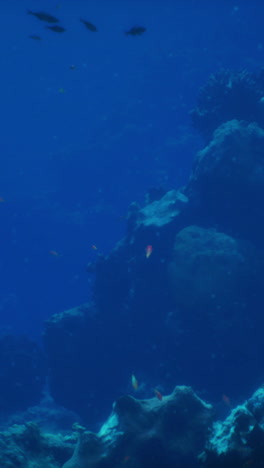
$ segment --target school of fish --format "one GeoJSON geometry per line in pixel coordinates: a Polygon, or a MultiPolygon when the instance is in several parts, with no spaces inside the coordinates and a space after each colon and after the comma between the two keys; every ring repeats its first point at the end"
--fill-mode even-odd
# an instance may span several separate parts
{"type": "MultiPolygon", "coordinates": [[[[67,29],[58,24],[61,21],[56,17],[46,12],[42,11],[37,11],[27,10],[27,13],[32,16],[43,22],[53,24],[50,26],[46,26],[45,28],[57,33],[64,33],[67,29]]],[[[135,36],[139,36],[146,32],[146,28],[142,26],[133,26],[128,30],[123,32],[126,35],[135,36]]],[[[91,22],[84,19],[80,17],[80,21],[85,27],[85,28],[91,32],[98,32],[97,26],[91,22]]],[[[37,41],[41,40],[41,36],[33,34],[28,37],[37,41]]]]}

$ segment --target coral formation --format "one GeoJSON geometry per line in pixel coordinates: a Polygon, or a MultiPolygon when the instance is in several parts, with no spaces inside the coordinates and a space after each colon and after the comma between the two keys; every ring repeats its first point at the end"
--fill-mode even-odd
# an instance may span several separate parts
{"type": "Polygon", "coordinates": [[[223,421],[216,421],[213,426],[211,434],[206,443],[205,451],[199,456],[200,460],[205,468],[223,467],[228,468],[247,466],[251,466],[254,468],[259,468],[263,466],[264,452],[264,390],[261,388],[254,393],[252,397],[243,404],[233,409],[228,417],[223,421]]]}
{"type": "Polygon", "coordinates": [[[93,404],[95,396],[103,401],[101,418],[116,394],[116,389],[126,389],[124,382],[130,375],[123,376],[119,369],[124,369],[124,359],[129,368],[138,368],[145,375],[151,375],[153,380],[169,388],[176,380],[199,388],[201,384],[211,392],[217,392],[216,388],[224,383],[237,397],[242,384],[245,392],[253,390],[249,381],[259,375],[263,366],[262,316],[259,312],[264,307],[263,282],[264,253],[262,246],[264,227],[262,220],[264,192],[264,130],[256,124],[233,120],[222,125],[215,131],[213,139],[197,156],[191,176],[186,186],[177,191],[170,191],[141,208],[133,204],[129,212],[126,236],[107,257],[100,256],[94,268],[95,275],[93,315],[88,307],[81,312],[81,316],[67,313],[47,322],[45,334],[45,344],[51,371],[51,390],[56,402],[81,413],[90,420],[99,420],[93,404]],[[193,372],[193,361],[203,364],[201,371],[193,372]],[[151,245],[152,255],[146,259],[146,245],[151,245]],[[87,398],[83,399],[77,392],[81,385],[87,398]],[[107,396],[103,393],[105,380],[108,384],[107,396]],[[96,350],[96,367],[92,357],[96,350]],[[249,379],[244,381],[245,370],[249,379]]]}
{"type": "Polygon", "coordinates": [[[264,191],[264,130],[254,123],[248,124],[233,120],[220,126],[215,132],[212,140],[196,157],[192,174],[186,188],[186,191],[192,205],[196,205],[200,222],[222,225],[224,229],[236,231],[238,236],[255,240],[259,237],[263,238],[263,226],[259,221],[262,215],[264,191]]]}
{"type": "Polygon", "coordinates": [[[72,454],[77,437],[77,432],[70,435],[64,436],[60,434],[48,434],[42,433],[37,425],[31,422],[28,422],[22,425],[14,425],[0,433],[0,464],[1,468],[60,468],[62,465],[72,454]]]}
{"type": "Polygon", "coordinates": [[[169,265],[169,276],[176,304],[185,308],[198,311],[202,309],[205,315],[207,310],[211,314],[216,312],[240,310],[248,299],[248,293],[249,285],[255,285],[258,272],[251,260],[253,246],[248,248],[249,254],[246,247],[239,244],[239,241],[221,232],[211,229],[207,229],[196,226],[190,226],[183,229],[176,235],[172,260],[169,265]]]}
{"type": "Polygon", "coordinates": [[[264,96],[264,76],[263,69],[259,75],[252,74],[246,71],[236,72],[229,70],[222,70],[210,76],[208,82],[201,90],[198,99],[198,104],[191,114],[194,127],[200,132],[207,143],[211,139],[215,129],[223,123],[234,119],[241,120],[248,122],[256,122],[263,126],[264,122],[264,112],[262,99],[264,96]]]}
{"type": "Polygon", "coordinates": [[[114,405],[113,412],[97,434],[85,431],[81,435],[72,458],[62,468],[94,468],[113,467],[118,468],[124,466],[136,468],[158,468],[162,467],[171,468],[178,466],[193,466],[196,462],[197,455],[204,445],[212,418],[212,406],[203,402],[189,387],[176,387],[172,394],[165,397],[160,401],[156,398],[145,400],[137,400],[129,396],[119,398],[114,405]]]}
{"type": "Polygon", "coordinates": [[[131,468],[173,468],[177,466],[192,468],[200,466],[207,468],[239,468],[250,465],[254,468],[262,468],[264,455],[263,445],[264,439],[264,391],[261,386],[246,402],[231,409],[225,420],[217,420],[214,407],[198,397],[190,387],[177,386],[170,395],[163,396],[161,400],[157,398],[139,400],[127,395],[119,398],[114,404],[112,412],[97,433],[89,431],[78,423],[73,424],[72,429],[66,433],[43,431],[33,422],[12,426],[0,433],[0,466],[4,468],[62,468],[120,468],[124,466],[131,468]]]}
{"type": "MultiPolygon", "coordinates": [[[[103,419],[111,403],[118,395],[128,393],[127,383],[135,369],[145,381],[138,397],[147,397],[160,382],[165,392],[177,382],[202,390],[206,389],[211,398],[218,400],[226,388],[233,398],[240,398],[252,390],[252,384],[262,378],[264,358],[262,311],[264,306],[263,287],[264,254],[263,250],[264,150],[264,72],[257,77],[247,73],[235,73],[227,71],[214,75],[202,92],[197,108],[193,113],[194,124],[206,138],[207,146],[197,155],[191,176],[185,187],[165,193],[161,190],[152,191],[144,208],[132,204],[129,211],[126,235],[106,258],[100,254],[94,265],[88,267],[95,272],[93,302],[51,317],[45,325],[44,342],[50,373],[49,379],[51,395],[57,403],[80,413],[91,429],[103,419]]],[[[234,409],[225,421],[215,422],[210,435],[206,434],[212,420],[212,408],[203,402],[188,387],[178,387],[170,396],[140,400],[126,396],[117,399],[111,416],[97,433],[79,429],[80,437],[72,458],[65,463],[65,468],[102,468],[127,466],[133,468],[185,466],[193,468],[201,451],[200,460],[206,468],[221,467],[261,466],[258,460],[263,460],[264,398],[262,388],[243,405],[234,409]]],[[[12,392],[14,379],[9,362],[22,362],[22,399],[15,394],[14,400],[21,402],[21,409],[35,401],[43,386],[42,362],[36,349],[28,346],[25,361],[2,340],[3,368],[9,370],[4,375],[2,393],[6,408],[13,405],[12,392]]],[[[33,425],[20,430],[27,435],[30,450],[41,450],[43,439],[33,425]]],[[[27,466],[25,443],[15,462],[3,461],[1,466],[27,466]]],[[[10,443],[14,454],[17,449],[12,446],[15,436],[10,433],[1,439],[3,448],[10,443]]],[[[67,458],[63,448],[58,460],[54,455],[55,466],[67,458]]]]}

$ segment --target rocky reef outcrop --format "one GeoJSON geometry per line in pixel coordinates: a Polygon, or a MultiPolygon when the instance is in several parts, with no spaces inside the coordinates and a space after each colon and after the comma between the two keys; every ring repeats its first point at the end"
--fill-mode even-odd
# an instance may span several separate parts
{"type": "Polygon", "coordinates": [[[126,235],[107,256],[100,255],[87,269],[94,274],[93,301],[52,317],[45,323],[44,344],[48,362],[50,393],[57,403],[81,414],[85,425],[95,432],[81,431],[79,444],[65,468],[129,467],[138,468],[181,465],[194,467],[199,450],[203,453],[201,460],[206,467],[236,466],[241,468],[244,462],[258,468],[257,460],[262,459],[262,393],[255,394],[245,405],[232,410],[227,420],[210,425],[211,411],[185,387],[178,387],[171,396],[146,400],[157,386],[164,394],[178,382],[206,392],[210,399],[219,401],[223,394],[231,395],[232,399],[243,399],[261,382],[264,365],[263,319],[264,297],[264,250],[263,246],[264,230],[263,206],[264,202],[264,116],[263,112],[264,76],[262,71],[257,77],[247,73],[221,72],[209,80],[193,113],[194,123],[206,140],[206,146],[197,155],[190,178],[185,187],[167,192],[161,190],[153,191],[142,208],[133,203],[128,211],[126,235]],[[207,413],[204,424],[193,422],[194,412],[188,409],[194,399],[207,413]],[[131,397],[117,397],[129,393],[132,372],[139,378],[138,401],[131,397]],[[99,432],[95,431],[115,399],[113,414],[99,432]],[[183,395],[189,395],[191,400],[182,401],[183,412],[177,403],[183,395]],[[207,436],[205,428],[211,427],[211,435],[207,436]]]}
{"type": "Polygon", "coordinates": [[[207,468],[223,467],[228,468],[238,468],[246,466],[251,466],[254,468],[259,468],[263,466],[264,454],[264,391],[262,387],[253,394],[249,400],[233,409],[228,417],[223,421],[218,421],[213,424],[210,436],[207,440],[205,450],[199,457],[203,466],[207,468]]]}
{"type": "Polygon", "coordinates": [[[263,207],[264,187],[264,161],[263,157],[264,145],[264,130],[255,123],[247,123],[243,121],[232,120],[221,125],[215,132],[212,140],[197,156],[194,163],[194,168],[186,188],[186,193],[190,200],[191,205],[196,207],[200,223],[221,226],[223,230],[227,231],[240,238],[251,239],[255,242],[263,238],[263,224],[261,223],[263,207]]]}
{"type": "Polygon", "coordinates": [[[180,466],[186,468],[202,467],[207,468],[237,468],[246,467],[259,468],[263,467],[264,451],[264,391],[261,386],[248,400],[232,408],[228,398],[229,412],[225,419],[217,419],[214,406],[205,402],[189,387],[177,386],[169,395],[140,400],[128,395],[118,398],[113,405],[112,412],[97,432],[91,432],[76,422],[68,432],[42,430],[36,423],[29,421],[23,424],[13,425],[0,433],[0,463],[2,468],[32,468],[36,466],[43,468],[119,468],[126,466],[130,468],[174,468],[180,466]]]}
{"type": "MultiPolygon", "coordinates": [[[[49,362],[51,391],[56,402],[81,413],[90,421],[102,418],[118,392],[125,393],[132,371],[147,378],[149,388],[161,383],[164,389],[171,388],[175,382],[206,388],[213,398],[219,398],[218,387],[239,397],[240,389],[250,392],[264,365],[263,324],[261,311],[264,307],[263,286],[264,251],[263,246],[264,229],[263,214],[264,190],[264,132],[261,119],[251,123],[251,114],[245,119],[243,114],[223,113],[209,143],[196,157],[192,173],[185,187],[167,192],[157,191],[154,198],[148,197],[146,205],[142,207],[132,204],[128,214],[126,235],[107,257],[99,256],[97,262],[88,268],[95,274],[93,303],[73,313],[69,311],[52,318],[46,323],[44,340],[49,362]],[[151,255],[146,255],[146,247],[151,245],[151,255]],[[226,117],[234,119],[225,122],[226,117]],[[233,117],[243,117],[242,121],[233,117]],[[79,388],[83,389],[80,397],[79,388]]],[[[256,108],[261,94],[261,79],[254,86],[246,74],[231,79],[237,94],[241,90],[254,100],[256,108]]],[[[225,106],[230,106],[229,95],[221,92],[215,94],[215,99],[226,96],[225,106]]],[[[218,108],[208,97],[207,106],[214,113],[218,108]]],[[[214,79],[207,90],[212,92],[212,86],[221,87],[214,79]]]]}
{"type": "Polygon", "coordinates": [[[46,359],[43,352],[37,344],[25,336],[20,336],[4,335],[0,337],[0,411],[3,414],[16,410],[22,410],[39,402],[41,398],[47,375],[46,359]]]}
{"type": "Polygon", "coordinates": [[[211,315],[215,313],[221,313],[221,310],[231,313],[242,308],[248,299],[248,289],[251,284],[252,291],[256,292],[254,286],[257,282],[259,272],[252,260],[253,245],[240,245],[239,241],[224,233],[211,229],[207,229],[196,226],[187,226],[176,235],[172,260],[169,264],[169,277],[176,304],[185,308],[198,311],[202,309],[205,315],[207,310],[211,315]]]}
{"type": "Polygon", "coordinates": [[[223,69],[219,71],[211,76],[206,84],[200,91],[196,108],[191,112],[193,125],[202,135],[207,143],[212,139],[214,131],[223,123],[235,119],[248,122],[256,122],[262,127],[264,123],[264,111],[263,107],[264,87],[264,74],[263,70],[258,74],[254,74],[244,70],[238,72],[223,69]]]}
{"type": "Polygon", "coordinates": [[[0,433],[0,464],[1,468],[31,468],[35,467],[42,468],[60,468],[67,459],[72,455],[78,435],[76,432],[69,435],[43,433],[36,424],[29,421],[24,424],[18,425],[14,425],[0,433]]]}
{"type": "Polygon", "coordinates": [[[213,412],[212,406],[203,402],[189,387],[176,387],[172,394],[164,397],[160,400],[156,398],[145,400],[137,400],[130,396],[121,397],[114,403],[113,412],[97,434],[85,431],[81,435],[73,455],[63,468],[103,468],[110,467],[118,468],[124,466],[136,468],[153,468],[183,466],[190,467],[196,466],[198,453],[204,445],[208,432],[208,428],[211,424],[213,412]]]}
{"type": "Polygon", "coordinates": [[[255,123],[233,120],[222,124],[215,132],[213,139],[196,157],[194,168],[187,185],[179,190],[161,194],[141,208],[133,204],[129,210],[126,236],[107,257],[99,257],[93,268],[95,275],[93,313],[90,306],[77,314],[66,313],[51,319],[46,324],[45,343],[50,365],[52,394],[57,402],[83,414],[90,419],[97,419],[95,400],[104,401],[100,406],[102,416],[118,391],[126,391],[132,370],[148,378],[150,386],[161,382],[164,388],[171,388],[175,381],[192,385],[196,388],[204,387],[218,399],[217,387],[239,396],[241,385],[246,393],[252,390],[252,382],[259,378],[264,362],[264,348],[262,336],[263,282],[264,251],[262,244],[264,233],[263,212],[264,190],[264,130],[255,123]],[[82,399],[75,390],[81,387],[86,398],[82,399]],[[146,256],[146,245],[151,245],[151,256],[146,256]],[[104,391],[104,381],[107,381],[107,396],[104,391]],[[96,349],[96,366],[93,358],[96,349]],[[247,382],[243,379],[246,371],[247,382]]]}

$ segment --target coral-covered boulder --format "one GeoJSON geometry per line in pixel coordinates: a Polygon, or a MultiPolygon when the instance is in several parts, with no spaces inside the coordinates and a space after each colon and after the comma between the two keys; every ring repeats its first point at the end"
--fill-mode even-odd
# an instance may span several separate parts
{"type": "Polygon", "coordinates": [[[55,434],[47,433],[43,433],[35,423],[28,421],[24,424],[18,425],[14,425],[0,433],[0,464],[1,468],[27,468],[31,467],[56,468],[60,468],[65,461],[71,456],[76,442],[77,433],[63,436],[60,432],[55,434]]]}
{"type": "Polygon", "coordinates": [[[186,191],[192,205],[196,205],[200,221],[205,218],[211,225],[216,223],[230,230],[235,230],[241,236],[251,238],[258,236],[263,237],[263,228],[259,222],[263,215],[264,185],[264,130],[254,123],[250,124],[233,120],[222,125],[214,132],[214,138],[208,146],[198,153],[186,191]]]}
{"type": "Polygon", "coordinates": [[[71,459],[65,463],[64,468],[99,468],[113,467],[118,468],[124,466],[136,468],[159,468],[163,467],[170,468],[177,466],[195,466],[197,454],[204,446],[213,413],[211,405],[205,403],[188,387],[176,387],[172,394],[164,397],[161,401],[156,398],[145,400],[137,400],[129,396],[120,397],[114,405],[112,414],[97,434],[86,432],[82,433],[79,442],[71,459]]]}
{"type": "Polygon", "coordinates": [[[209,438],[206,444],[205,451],[200,455],[200,460],[205,468],[237,468],[249,466],[256,468],[260,468],[263,466],[264,454],[264,390],[260,387],[250,399],[243,404],[233,409],[228,417],[223,421],[219,421],[215,422],[209,438]]]}
{"type": "Polygon", "coordinates": [[[200,310],[218,311],[235,310],[243,306],[248,299],[250,284],[254,292],[257,271],[251,258],[252,248],[246,247],[230,236],[212,229],[207,229],[196,226],[190,226],[177,233],[175,240],[173,258],[169,265],[169,280],[176,305],[189,309],[200,310]]]}

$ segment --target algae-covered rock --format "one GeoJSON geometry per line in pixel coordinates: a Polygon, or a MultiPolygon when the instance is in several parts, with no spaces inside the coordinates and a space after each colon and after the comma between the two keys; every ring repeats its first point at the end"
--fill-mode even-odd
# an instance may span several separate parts
{"type": "Polygon", "coordinates": [[[252,240],[263,239],[263,225],[261,221],[263,217],[264,183],[264,130],[254,123],[248,123],[234,120],[221,125],[214,133],[213,139],[208,146],[198,153],[195,161],[194,168],[186,189],[191,205],[196,206],[197,218],[208,225],[219,225],[225,230],[235,232],[238,236],[247,238],[252,240]]]}
{"type": "Polygon", "coordinates": [[[199,452],[204,446],[213,413],[211,405],[207,404],[198,397],[190,387],[179,386],[175,388],[171,395],[165,396],[160,400],[156,398],[145,400],[137,400],[130,396],[125,396],[118,399],[114,405],[113,412],[97,434],[89,432],[83,432],[72,457],[62,468],[106,468],[110,467],[119,468],[126,466],[136,468],[144,468],[148,467],[155,468],[175,468],[175,466],[194,466],[199,452]]]}
{"type": "Polygon", "coordinates": [[[263,466],[264,454],[264,390],[261,388],[255,392],[251,398],[233,409],[224,421],[216,421],[213,425],[211,433],[206,443],[204,452],[199,457],[204,467],[209,468],[237,468],[250,466],[253,468],[260,468],[263,466]]]}
{"type": "Polygon", "coordinates": [[[0,464],[1,468],[60,468],[65,461],[71,456],[76,439],[77,434],[69,436],[64,436],[59,433],[55,434],[42,433],[37,425],[31,422],[20,425],[14,425],[5,431],[0,432],[0,464]]]}
{"type": "Polygon", "coordinates": [[[189,226],[178,233],[175,238],[173,258],[169,265],[169,279],[176,304],[191,309],[209,308],[211,310],[231,310],[240,306],[246,301],[246,294],[248,294],[249,285],[253,283],[257,273],[250,260],[251,249],[240,244],[237,240],[226,234],[212,229],[207,229],[196,226],[189,226]]]}

